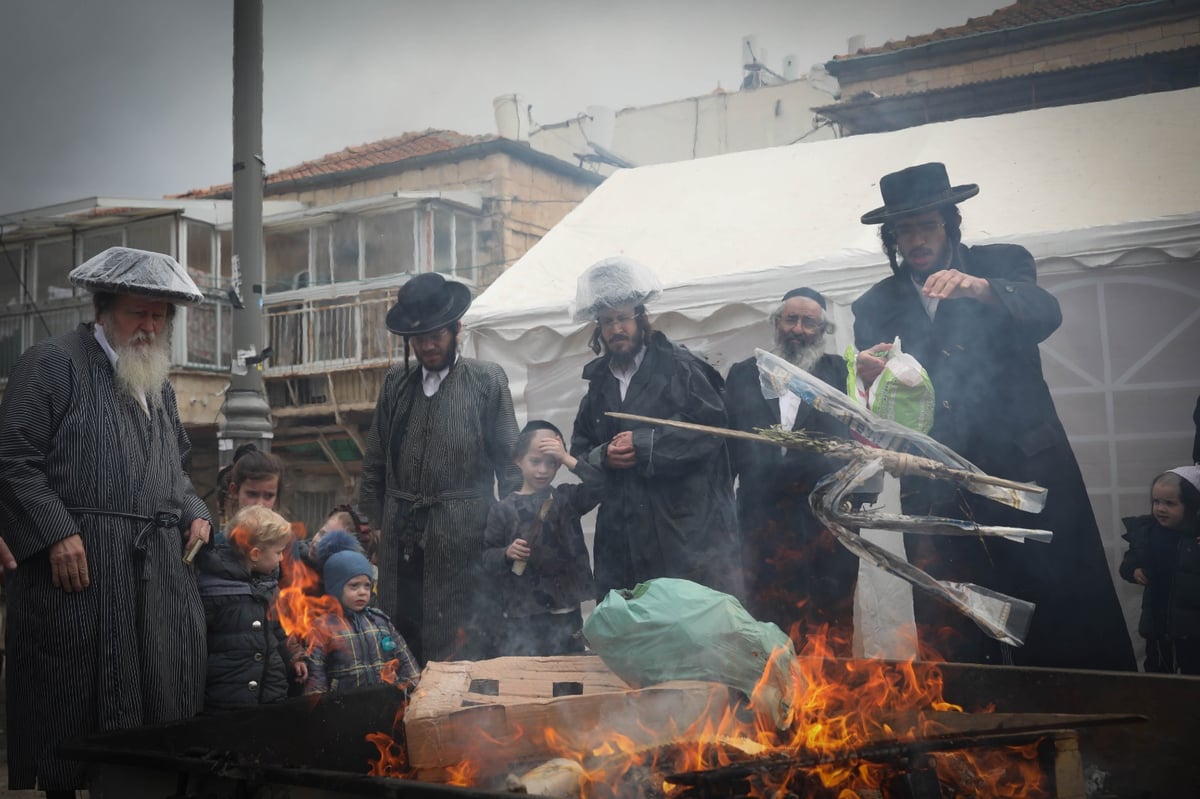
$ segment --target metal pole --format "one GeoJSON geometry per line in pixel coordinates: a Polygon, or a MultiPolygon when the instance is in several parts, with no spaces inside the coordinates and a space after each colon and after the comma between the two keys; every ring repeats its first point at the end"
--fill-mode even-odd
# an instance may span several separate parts
{"type": "Polygon", "coordinates": [[[263,329],[262,289],[264,270],[264,249],[262,225],[263,174],[262,143],[263,37],[263,0],[234,0],[233,175],[233,246],[232,263],[234,286],[242,301],[232,312],[232,354],[231,379],[222,408],[223,413],[218,438],[221,465],[228,465],[237,446],[253,441],[261,450],[269,450],[272,433],[269,406],[264,397],[261,368],[263,329]]]}

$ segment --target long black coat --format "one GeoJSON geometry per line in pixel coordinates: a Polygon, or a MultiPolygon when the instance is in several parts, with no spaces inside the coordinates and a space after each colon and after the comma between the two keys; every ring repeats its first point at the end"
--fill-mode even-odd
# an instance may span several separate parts
{"type": "Polygon", "coordinates": [[[606,484],[596,523],[594,558],[597,598],[602,598],[611,589],[631,588],[637,583],[655,577],[682,577],[737,596],[743,594],[731,475],[724,440],[711,435],[617,419],[604,415],[610,410],[724,427],[727,421],[722,395],[723,379],[710,365],[656,331],[648,338],[644,359],[631,381],[623,402],[617,381],[609,369],[609,355],[594,360],[585,366],[582,377],[590,383],[574,424],[570,452],[605,472],[606,484]],[[605,447],[615,434],[632,430],[637,463],[630,469],[608,469],[604,462],[605,447]]]}
{"type": "MultiPolygon", "coordinates": [[[[832,625],[848,647],[852,633],[853,603],[859,559],[839,544],[816,520],[807,501],[810,492],[819,479],[842,465],[820,454],[734,439],[728,442],[733,473],[738,478],[737,507],[746,580],[747,607],[759,620],[774,622],[786,631],[799,621],[799,635],[823,623],[832,625]]],[[[780,425],[780,400],[763,398],[755,357],[733,364],[726,381],[725,396],[731,428],[749,431],[780,425]]],[[[802,402],[791,429],[829,436],[846,437],[846,426],[802,402]]],[[[847,366],[843,357],[826,353],[809,372],[844,393],[847,381],[847,366]]]]}
{"type": "MultiPolygon", "coordinates": [[[[902,485],[905,513],[935,513],[992,524],[1049,529],[1055,534],[1051,545],[990,539],[913,537],[908,543],[909,557],[937,578],[970,581],[1038,604],[1025,645],[1012,651],[1018,665],[1112,669],[1135,669],[1131,645],[1082,476],[1042,374],[1038,345],[1062,324],[1057,299],[1036,284],[1036,264],[1026,249],[1014,245],[960,246],[954,251],[954,269],[988,279],[997,302],[991,305],[971,299],[942,300],[931,322],[907,269],[878,283],[853,304],[856,346],[861,350],[900,335],[904,348],[927,368],[935,389],[937,406],[931,435],[991,475],[1045,485],[1049,494],[1044,512],[1034,515],[925,481],[907,480],[902,485]]],[[[919,624],[951,624],[962,636],[945,640],[922,639],[953,659],[971,660],[999,658],[999,649],[970,623],[940,603],[921,596],[915,602],[919,624]]]]}
{"type": "Polygon", "coordinates": [[[147,412],[117,389],[112,365],[88,325],[40,342],[24,353],[11,376],[0,411],[0,531],[20,565],[8,581],[7,733],[10,786],[62,790],[84,787],[83,764],[59,759],[54,751],[60,741],[99,732],[187,718],[200,709],[203,695],[205,654],[204,614],[192,570],[182,562],[183,536],[194,518],[209,518],[183,467],[191,450],[169,382],[163,381],[162,406],[147,412]],[[48,547],[78,532],[83,538],[91,584],[81,592],[67,593],[52,585],[48,547]],[[149,517],[160,511],[178,515],[178,526],[147,527],[142,521],[74,510],[80,507],[149,517]]]}

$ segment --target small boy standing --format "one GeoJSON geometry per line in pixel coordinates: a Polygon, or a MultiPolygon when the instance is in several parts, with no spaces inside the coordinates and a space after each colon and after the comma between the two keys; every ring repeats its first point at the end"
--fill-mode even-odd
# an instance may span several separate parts
{"type": "Polygon", "coordinates": [[[320,544],[324,553],[323,581],[326,594],[340,601],[342,613],[328,613],[318,621],[310,644],[308,678],[304,689],[307,694],[346,690],[381,683],[383,668],[391,661],[397,661],[396,675],[398,684],[414,681],[419,674],[419,668],[408,646],[385,613],[369,605],[373,586],[373,567],[351,536],[339,530],[326,534],[320,544]],[[344,545],[343,549],[330,551],[344,545]]]}
{"type": "Polygon", "coordinates": [[[514,461],[523,475],[523,487],[492,507],[485,532],[484,571],[498,588],[503,616],[499,647],[501,655],[555,655],[583,652],[583,643],[577,634],[582,627],[581,602],[594,597],[594,583],[579,517],[596,507],[601,498],[605,478],[595,467],[568,454],[559,428],[541,419],[527,423],[514,445],[514,461]],[[562,464],[581,478],[581,484],[550,485],[562,464]]]}
{"type": "Polygon", "coordinates": [[[1184,466],[1159,474],[1152,483],[1152,515],[1123,518],[1127,531],[1123,536],[1130,544],[1120,567],[1121,577],[1144,587],[1142,609],[1138,631],[1146,640],[1145,670],[1149,672],[1200,675],[1200,466],[1184,466]]]}
{"type": "Polygon", "coordinates": [[[300,651],[290,651],[272,606],[278,594],[279,565],[291,540],[291,526],[282,516],[263,506],[247,506],[232,518],[228,542],[215,548],[205,547],[197,558],[197,583],[206,614],[208,655],[205,695],[205,711],[217,712],[282,701],[288,694],[288,669],[301,681],[308,673],[300,651]]]}

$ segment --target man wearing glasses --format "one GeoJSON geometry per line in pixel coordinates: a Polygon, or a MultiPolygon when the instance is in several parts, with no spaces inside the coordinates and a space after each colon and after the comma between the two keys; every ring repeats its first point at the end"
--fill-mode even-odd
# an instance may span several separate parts
{"type": "MultiPolygon", "coordinates": [[[[853,606],[859,559],[841,545],[815,519],[807,499],[816,482],[840,465],[818,453],[734,440],[730,441],[731,465],[738,480],[737,503],[746,577],[747,607],[757,619],[776,623],[783,631],[795,630],[799,641],[828,624],[827,643],[836,654],[848,657],[852,654],[853,606]]],[[[835,327],[826,318],[826,298],[814,289],[802,287],[787,292],[768,318],[774,335],[771,352],[845,393],[848,367],[843,357],[825,352],[825,338],[835,327]]],[[[763,398],[756,359],[751,357],[731,366],[725,388],[731,427],[748,431],[775,426],[826,436],[847,436],[845,426],[805,405],[792,393],[772,400],[763,398]]]]}
{"type": "Polygon", "coordinates": [[[912,536],[907,543],[909,559],[938,579],[975,583],[1037,604],[1024,647],[1001,646],[940,602],[920,596],[914,602],[923,658],[938,655],[950,660],[1069,668],[1134,669],[1136,664],[1086,488],[1042,373],[1038,344],[1048,338],[1063,321],[1056,297],[1037,285],[1035,261],[1024,247],[1004,244],[969,247],[962,244],[957,204],[978,194],[977,184],[951,186],[944,164],[928,163],[883,176],[879,187],[885,204],[861,217],[863,224],[881,224],[881,238],[893,272],[853,303],[858,376],[867,385],[879,376],[894,337],[928,370],[937,398],[931,435],[991,475],[1042,485],[1048,489],[1047,505],[1039,515],[1018,511],[940,484],[909,477],[901,482],[904,512],[972,519],[982,524],[1048,529],[1055,535],[1050,545],[1022,544],[1000,539],[912,536]]]}
{"type": "Polygon", "coordinates": [[[597,517],[593,559],[598,600],[611,589],[633,588],[637,583],[656,577],[685,578],[741,597],[741,572],[731,477],[724,439],[706,434],[614,419],[605,412],[617,411],[717,426],[727,425],[721,377],[712,366],[651,327],[644,304],[660,295],[659,281],[646,267],[629,258],[615,257],[595,263],[578,280],[575,321],[593,321],[592,348],[600,357],[587,364],[582,374],[589,386],[576,418],[570,448],[573,456],[586,460],[606,474],[605,492],[597,517]]]}

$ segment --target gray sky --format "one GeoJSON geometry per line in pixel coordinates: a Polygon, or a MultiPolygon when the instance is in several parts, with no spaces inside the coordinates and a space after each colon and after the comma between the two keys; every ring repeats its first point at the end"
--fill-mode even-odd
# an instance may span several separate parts
{"type": "MultiPolygon", "coordinates": [[[[741,78],[740,40],[743,34],[756,34],[771,67],[780,71],[783,56],[795,53],[803,70],[844,51],[849,36],[864,33],[869,46],[958,24],[1007,4],[1004,0],[304,0],[265,0],[264,155],[269,172],[355,144],[431,127],[470,133],[494,133],[492,98],[515,91],[525,96],[538,123],[562,121],[595,104],[622,108],[705,94],[719,85],[735,90],[741,78]]],[[[98,195],[153,197],[229,181],[232,156],[232,0],[0,0],[0,70],[5,86],[0,122],[0,214],[98,195]]]]}

